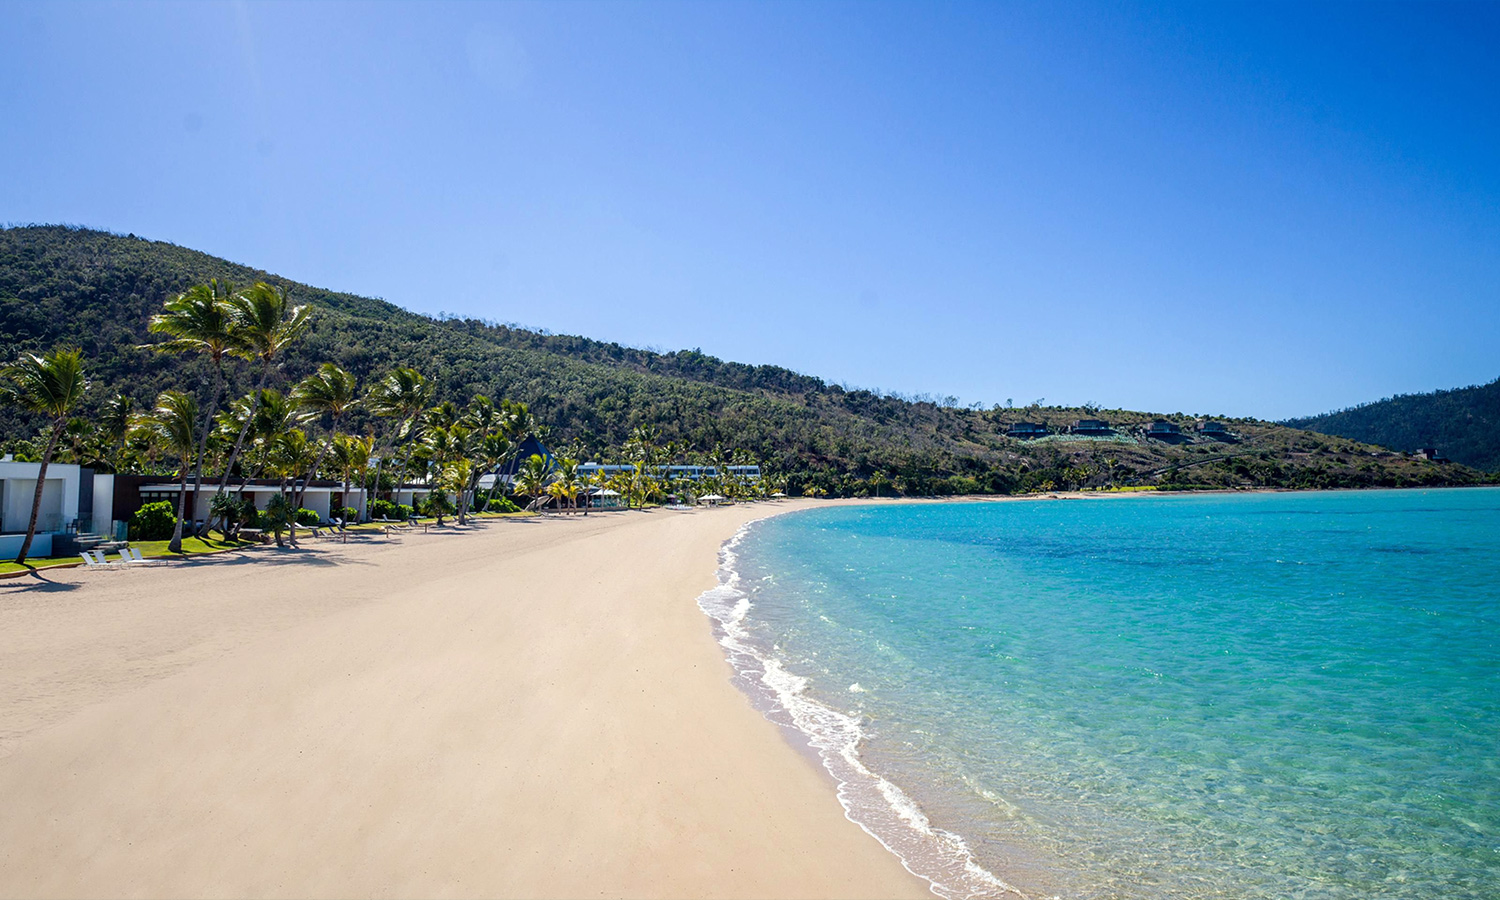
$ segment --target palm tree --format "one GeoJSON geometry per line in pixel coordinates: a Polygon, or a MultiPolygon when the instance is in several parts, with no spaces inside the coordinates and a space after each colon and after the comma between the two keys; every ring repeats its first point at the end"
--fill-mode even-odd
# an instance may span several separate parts
{"type": "Polygon", "coordinates": [[[17,405],[25,410],[48,417],[51,433],[41,457],[27,532],[16,560],[16,564],[24,564],[35,534],[47,469],[69,413],[80,400],[89,385],[83,373],[81,350],[74,348],[59,348],[49,354],[23,353],[14,363],[0,371],[0,401],[17,405]]]}
{"type": "MultiPolygon", "coordinates": [[[[343,506],[350,508],[348,497],[350,482],[362,477],[368,466],[373,447],[373,437],[361,437],[343,434],[335,434],[333,439],[332,456],[334,464],[343,477],[343,506]]],[[[340,514],[340,532],[344,531],[347,524],[347,516],[340,514]]]]}
{"type": "Polygon", "coordinates": [[[590,493],[594,488],[603,486],[603,480],[597,471],[589,473],[583,473],[578,476],[578,486],[580,493],[585,496],[583,514],[586,518],[593,501],[590,493]]]}
{"type": "MultiPolygon", "coordinates": [[[[411,367],[397,367],[369,388],[366,405],[375,415],[396,420],[397,428],[392,437],[391,448],[394,455],[398,442],[406,440],[410,437],[431,400],[433,392],[432,386],[421,373],[411,367]]],[[[377,465],[376,478],[377,490],[379,485],[381,460],[377,465]]]]}
{"type": "Polygon", "coordinates": [[[576,459],[564,458],[559,463],[557,485],[561,485],[563,494],[566,498],[570,507],[576,508],[577,502],[577,497],[580,487],[578,468],[579,464],[576,459]]]}
{"type": "Polygon", "coordinates": [[[567,501],[568,508],[577,508],[577,490],[579,490],[579,480],[577,480],[577,459],[558,459],[558,476],[552,483],[552,487],[556,487],[556,492],[551,494],[557,498],[567,501]]]}
{"type": "Polygon", "coordinates": [[[238,292],[227,299],[237,344],[232,352],[261,364],[261,373],[246,426],[242,428],[226,462],[219,490],[226,491],[230,473],[243,447],[249,421],[253,420],[274,363],[292,343],[306,331],[311,320],[311,310],[306,306],[293,306],[286,292],[282,289],[263,282],[258,282],[250,288],[238,292]]]}
{"type": "MultiPolygon", "coordinates": [[[[320,416],[324,414],[331,415],[331,432],[337,434],[341,418],[358,403],[355,377],[347,371],[332,363],[323,363],[315,374],[308,376],[291,391],[291,399],[300,408],[320,416]]],[[[308,485],[315,477],[323,459],[321,451],[294,502],[300,507],[308,485]]],[[[324,452],[332,445],[326,442],[321,444],[324,452]]]]}
{"type": "Polygon", "coordinates": [[[235,400],[217,419],[221,435],[238,434],[241,440],[248,436],[250,446],[256,449],[255,477],[263,477],[269,465],[269,455],[278,436],[306,421],[309,416],[288,397],[275,389],[262,389],[235,400]]]}
{"type": "Polygon", "coordinates": [[[278,493],[269,498],[263,514],[266,524],[273,531],[278,547],[284,546],[282,534],[295,520],[295,510],[291,508],[291,503],[284,493],[278,493]]]}
{"type": "Polygon", "coordinates": [[[264,457],[270,470],[280,479],[280,493],[286,497],[291,514],[287,525],[292,546],[297,546],[296,535],[296,515],[299,510],[295,488],[288,496],[288,482],[294,486],[297,479],[306,474],[319,454],[319,449],[316,443],[308,439],[306,434],[300,427],[283,427],[268,440],[269,448],[264,457]]]}
{"type": "Polygon", "coordinates": [[[179,492],[176,520],[171,541],[168,546],[169,552],[182,553],[182,538],[185,513],[188,474],[193,465],[196,441],[198,407],[195,398],[181,391],[169,390],[160,394],[153,409],[136,420],[135,429],[148,437],[153,443],[179,458],[179,492]]]}
{"type": "Polygon", "coordinates": [[[64,425],[59,447],[55,452],[55,459],[97,469],[103,468],[108,465],[106,452],[98,430],[92,423],[80,416],[69,419],[64,425]]]}
{"type": "Polygon", "coordinates": [[[546,486],[546,494],[555,501],[560,511],[567,508],[566,502],[569,495],[567,486],[560,480],[555,480],[546,486]]]}
{"type": "Polygon", "coordinates": [[[518,401],[502,400],[500,406],[501,427],[503,432],[513,443],[520,444],[530,435],[537,431],[538,423],[526,404],[518,401]]]}
{"type": "MultiPolygon", "coordinates": [[[[214,380],[204,418],[204,426],[197,446],[193,496],[196,500],[201,490],[206,444],[226,383],[224,357],[242,350],[243,333],[235,327],[228,299],[234,293],[232,287],[212,278],[208,283],[195,286],[167,301],[163,312],[152,317],[148,326],[150,332],[169,336],[165,342],[145,346],[158,352],[204,354],[213,362],[214,380]]],[[[169,549],[173,552],[181,552],[180,539],[175,538],[169,549]]]]}
{"type": "Polygon", "coordinates": [[[533,454],[522,462],[517,471],[514,486],[514,492],[531,498],[533,504],[546,498],[550,472],[550,467],[545,459],[539,454],[533,454]]]}
{"type": "Polygon", "coordinates": [[[134,411],[134,401],[128,396],[122,393],[117,393],[104,402],[103,408],[98,420],[101,436],[109,442],[111,453],[111,467],[117,471],[123,468],[123,461],[126,438],[134,411]]]}
{"type": "Polygon", "coordinates": [[[636,497],[643,508],[647,498],[654,490],[652,468],[655,464],[657,452],[656,448],[659,432],[654,426],[640,425],[635,428],[625,446],[626,453],[635,464],[633,484],[631,493],[636,497]]]}
{"type": "MultiPolygon", "coordinates": [[[[429,508],[437,518],[437,524],[441,527],[443,513],[453,508],[447,504],[445,491],[450,491],[461,497],[473,477],[474,466],[471,460],[461,457],[447,464],[443,469],[438,484],[438,489],[429,495],[429,508]]],[[[458,508],[462,510],[462,498],[458,508]]]]}
{"type": "Polygon", "coordinates": [[[730,483],[729,470],[729,457],[721,444],[716,444],[709,455],[709,461],[715,471],[716,489],[721,494],[732,496],[734,492],[730,483]]]}
{"type": "Polygon", "coordinates": [[[450,428],[459,422],[463,414],[452,401],[444,401],[425,411],[423,418],[428,428],[450,428]]]}
{"type": "MultiPolygon", "coordinates": [[[[477,488],[478,481],[486,474],[495,474],[502,464],[509,460],[515,449],[516,445],[505,433],[490,432],[483,435],[471,451],[475,463],[474,480],[470,487],[471,491],[477,488]]],[[[464,516],[465,512],[461,507],[460,516],[464,516]]]]}

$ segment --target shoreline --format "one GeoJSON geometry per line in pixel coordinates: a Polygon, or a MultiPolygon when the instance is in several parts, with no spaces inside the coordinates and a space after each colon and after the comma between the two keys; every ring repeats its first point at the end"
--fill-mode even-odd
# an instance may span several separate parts
{"type": "Polygon", "coordinates": [[[718,547],[747,521],[814,504],[789,503],[684,512],[658,511],[492,522],[466,532],[411,536],[383,544],[318,546],[254,559],[214,558],[128,571],[57,570],[40,578],[0,583],[0,649],[10,663],[0,675],[0,786],[9,813],[0,824],[0,895],[525,896],[931,896],[926,885],[846,817],[821,772],[730,681],[731,672],[694,599],[713,584],[718,547]]]}
{"type": "MultiPolygon", "coordinates": [[[[909,873],[927,883],[930,891],[939,897],[998,898],[1026,895],[983,866],[962,836],[933,826],[916,802],[899,787],[865,764],[859,752],[865,736],[859,720],[803,694],[805,679],[782,668],[775,654],[757,646],[741,624],[753,607],[748,593],[740,587],[739,547],[755,526],[772,518],[818,507],[786,510],[746,522],[721,548],[717,585],[701,594],[696,604],[714,624],[714,633],[734,673],[734,682],[766,719],[778,726],[786,740],[828,775],[846,817],[893,855],[909,873]]],[[[919,500],[905,500],[901,506],[923,502],[919,500]]]]}

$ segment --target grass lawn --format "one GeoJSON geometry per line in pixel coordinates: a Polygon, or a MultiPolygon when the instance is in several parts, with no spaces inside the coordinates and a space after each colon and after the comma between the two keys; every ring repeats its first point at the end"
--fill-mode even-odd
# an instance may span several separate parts
{"type": "MultiPolygon", "coordinates": [[[[211,539],[206,540],[195,537],[186,537],[183,541],[183,552],[177,555],[167,550],[168,540],[154,541],[134,541],[129,545],[134,549],[140,550],[146,558],[182,557],[220,552],[226,550],[255,545],[249,542],[229,542],[211,539]]],[[[11,562],[0,563],[0,575],[4,575],[60,566],[81,565],[78,555],[66,557],[32,558],[23,567],[11,562]]],[[[119,559],[119,553],[106,554],[107,560],[119,559]]]]}

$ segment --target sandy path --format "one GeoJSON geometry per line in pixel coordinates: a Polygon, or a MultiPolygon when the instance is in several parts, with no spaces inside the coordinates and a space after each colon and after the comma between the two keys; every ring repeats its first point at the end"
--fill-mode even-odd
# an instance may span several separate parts
{"type": "Polygon", "coordinates": [[[568,519],[496,521],[468,534],[412,535],[382,546],[309,543],[309,551],[118,572],[67,570],[0,585],[0,893],[7,896],[929,896],[924,885],[841,813],[829,780],[739,695],[694,598],[712,584],[717,546],[763,508],[617,514],[568,519]]]}

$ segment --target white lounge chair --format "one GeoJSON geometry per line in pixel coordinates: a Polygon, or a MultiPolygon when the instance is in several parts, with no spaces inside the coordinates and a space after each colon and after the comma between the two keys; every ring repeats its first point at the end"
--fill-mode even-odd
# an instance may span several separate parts
{"type": "Polygon", "coordinates": [[[146,564],[147,562],[140,550],[127,547],[120,550],[121,558],[122,564],[146,564]]]}
{"type": "Polygon", "coordinates": [[[81,552],[80,556],[84,561],[87,566],[112,568],[120,563],[109,562],[104,551],[95,550],[81,552]]]}

